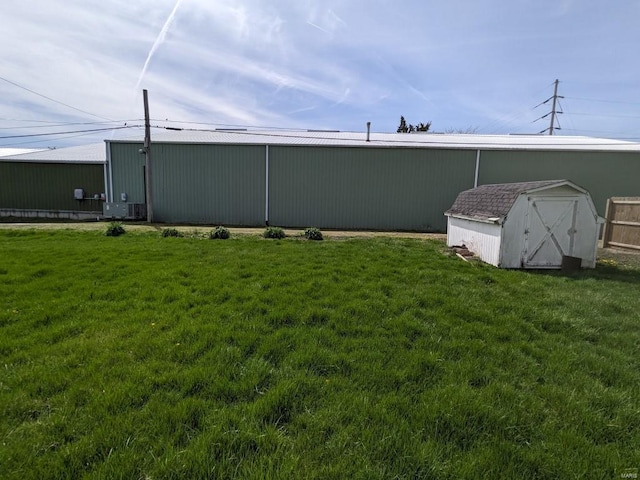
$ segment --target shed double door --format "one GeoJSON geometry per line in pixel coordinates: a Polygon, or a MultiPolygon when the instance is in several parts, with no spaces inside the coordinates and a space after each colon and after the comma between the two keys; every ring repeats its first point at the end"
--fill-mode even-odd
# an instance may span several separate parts
{"type": "Polygon", "coordinates": [[[547,268],[561,266],[563,256],[573,256],[574,250],[576,227],[576,223],[578,212],[579,197],[554,197],[540,198],[530,197],[528,201],[523,258],[523,268],[547,268]]]}

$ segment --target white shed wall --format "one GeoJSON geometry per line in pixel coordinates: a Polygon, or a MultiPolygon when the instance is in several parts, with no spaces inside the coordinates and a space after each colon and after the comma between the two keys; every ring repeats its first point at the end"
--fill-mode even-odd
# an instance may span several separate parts
{"type": "Polygon", "coordinates": [[[502,250],[501,255],[501,268],[522,268],[522,258],[524,246],[524,234],[526,226],[526,211],[528,203],[526,195],[521,195],[516,201],[511,209],[505,218],[502,226],[503,230],[502,234],[503,238],[501,246],[502,250]]]}
{"type": "Polygon", "coordinates": [[[595,268],[597,257],[597,247],[600,234],[601,222],[589,197],[582,196],[578,205],[578,213],[577,217],[574,250],[573,256],[582,258],[581,268],[595,268]]]}
{"type": "Polygon", "coordinates": [[[502,231],[501,225],[487,223],[448,216],[447,241],[448,247],[465,245],[467,249],[477,255],[482,261],[500,267],[501,230],[502,231]]]}

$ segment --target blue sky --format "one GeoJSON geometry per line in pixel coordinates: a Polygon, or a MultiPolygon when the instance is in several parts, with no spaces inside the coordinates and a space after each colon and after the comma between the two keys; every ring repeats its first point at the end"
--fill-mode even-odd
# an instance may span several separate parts
{"type": "Polygon", "coordinates": [[[640,63],[636,55],[640,40],[640,3],[636,0],[597,1],[593,0],[468,0],[391,2],[378,0],[126,0],[4,0],[0,48],[3,67],[0,71],[0,146],[38,147],[75,145],[133,133],[129,130],[79,135],[75,133],[35,137],[17,136],[139,124],[143,114],[141,89],[149,90],[151,116],[155,125],[212,128],[229,126],[364,131],[369,120],[375,132],[394,132],[403,114],[410,123],[431,121],[433,132],[470,129],[480,134],[536,133],[549,127],[549,118],[533,121],[551,111],[551,102],[534,108],[553,94],[553,80],[560,79],[559,134],[640,140],[640,63]]]}

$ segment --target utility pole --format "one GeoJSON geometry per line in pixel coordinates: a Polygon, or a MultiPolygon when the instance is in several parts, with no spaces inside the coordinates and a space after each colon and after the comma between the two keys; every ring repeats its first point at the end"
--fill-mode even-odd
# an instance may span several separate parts
{"type": "Polygon", "coordinates": [[[153,219],[152,196],[152,187],[151,182],[152,178],[151,171],[151,147],[150,124],[148,97],[148,93],[146,89],[143,89],[144,114],[145,116],[145,132],[143,153],[145,154],[145,192],[146,200],[147,222],[152,223],[153,219]]]}
{"type": "Polygon", "coordinates": [[[559,80],[557,78],[554,83],[555,83],[553,99],[551,117],[550,125],[549,130],[549,135],[553,135],[554,130],[555,126],[556,108],[556,106],[558,95],[557,96],[559,80]]]}
{"type": "Polygon", "coordinates": [[[548,131],[548,135],[553,135],[555,130],[560,130],[561,128],[555,126],[556,122],[556,115],[564,112],[557,110],[558,104],[558,100],[565,97],[558,95],[558,89],[559,81],[557,78],[554,83],[554,92],[553,96],[549,98],[535,107],[533,108],[546,104],[551,100],[553,100],[552,105],[552,111],[533,121],[535,122],[545,118],[551,115],[550,126],[546,129],[540,131],[539,134],[542,134],[548,131]]]}

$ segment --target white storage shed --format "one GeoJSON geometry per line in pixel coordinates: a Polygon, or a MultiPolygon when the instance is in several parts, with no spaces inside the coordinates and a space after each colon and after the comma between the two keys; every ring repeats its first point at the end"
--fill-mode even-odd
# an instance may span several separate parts
{"type": "Polygon", "coordinates": [[[464,246],[485,262],[503,268],[561,268],[565,257],[578,257],[582,268],[595,268],[600,225],[605,221],[597,213],[589,193],[582,188],[567,180],[547,180],[543,181],[485,185],[461,192],[450,209],[444,214],[448,217],[447,246],[464,246]]]}

